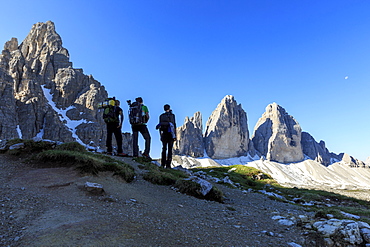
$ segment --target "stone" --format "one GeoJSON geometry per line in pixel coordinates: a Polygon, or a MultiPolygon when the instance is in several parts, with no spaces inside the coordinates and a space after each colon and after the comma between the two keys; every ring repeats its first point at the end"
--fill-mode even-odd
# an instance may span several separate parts
{"type": "Polygon", "coordinates": [[[289,242],[291,243],[287,243],[289,247],[302,247],[302,246],[293,242],[289,242]]]}
{"type": "Polygon", "coordinates": [[[302,161],[304,157],[301,145],[301,128],[298,122],[286,112],[284,108],[275,103],[272,103],[266,107],[266,111],[258,121],[254,129],[254,133],[252,139],[255,149],[269,160],[284,163],[288,163],[302,161]]]}
{"type": "Polygon", "coordinates": [[[210,192],[213,187],[213,185],[209,182],[205,180],[195,176],[192,176],[187,179],[188,180],[190,180],[199,184],[201,187],[200,193],[204,196],[205,196],[210,192]]]}
{"type": "Polygon", "coordinates": [[[22,149],[26,146],[25,145],[24,143],[18,143],[16,144],[15,144],[9,147],[9,150],[13,150],[22,149]]]}
{"type": "Polygon", "coordinates": [[[360,233],[363,238],[365,241],[365,242],[370,243],[370,229],[368,228],[360,228],[360,233]]]}
{"type": "Polygon", "coordinates": [[[329,219],[331,220],[315,222],[313,225],[317,230],[323,237],[330,238],[338,244],[342,244],[346,245],[351,244],[361,244],[363,241],[363,239],[360,232],[360,228],[358,223],[354,221],[350,220],[329,219]]]}
{"type": "Polygon", "coordinates": [[[248,154],[249,142],[249,134],[247,122],[247,116],[241,105],[236,102],[233,96],[227,95],[222,100],[209,118],[206,124],[206,129],[204,137],[204,141],[207,154],[210,158],[217,159],[224,159],[234,157],[245,156],[248,154]]]}
{"type": "Polygon", "coordinates": [[[202,116],[200,112],[196,112],[192,118],[186,117],[184,123],[184,124],[176,129],[177,135],[177,140],[175,141],[173,151],[175,155],[185,155],[196,158],[204,156],[204,149],[202,125],[202,116]]]}
{"type": "Polygon", "coordinates": [[[101,184],[89,182],[85,182],[84,186],[85,190],[93,194],[103,194],[104,192],[103,186],[101,184]]]}
{"type": "Polygon", "coordinates": [[[341,220],[337,219],[329,219],[331,220],[314,222],[313,227],[316,228],[319,233],[325,237],[329,237],[333,235],[337,229],[339,229],[342,223],[341,220]]]}

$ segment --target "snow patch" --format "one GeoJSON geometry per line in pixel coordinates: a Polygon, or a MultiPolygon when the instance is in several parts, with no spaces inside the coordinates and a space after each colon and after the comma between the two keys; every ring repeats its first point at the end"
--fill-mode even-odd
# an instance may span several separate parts
{"type": "MultiPolygon", "coordinates": [[[[41,85],[41,87],[47,100],[49,104],[54,110],[58,115],[61,122],[65,122],[68,129],[72,134],[72,137],[79,143],[84,146],[86,146],[78,136],[76,133],[76,129],[80,124],[85,123],[93,123],[90,121],[85,120],[87,119],[76,120],[72,120],[67,116],[67,112],[70,110],[76,108],[73,106],[71,106],[65,109],[66,110],[60,109],[56,106],[55,102],[52,101],[52,94],[50,93],[51,89],[49,89],[45,88],[45,85],[41,85]]],[[[43,130],[40,130],[40,131],[37,135],[42,137],[43,135],[43,130]]]]}
{"type": "MultiPolygon", "coordinates": [[[[246,156],[234,158],[218,160],[214,160],[207,158],[194,158],[183,156],[181,156],[181,166],[185,168],[220,166],[243,165],[256,168],[264,173],[268,174],[281,185],[290,187],[309,188],[319,188],[324,186],[332,189],[353,190],[357,189],[366,190],[370,190],[370,169],[359,167],[353,168],[341,162],[335,163],[327,167],[315,161],[308,159],[298,163],[284,164],[260,159],[258,160],[254,157],[246,156]]],[[[174,164],[175,166],[180,164],[174,164]]]]}

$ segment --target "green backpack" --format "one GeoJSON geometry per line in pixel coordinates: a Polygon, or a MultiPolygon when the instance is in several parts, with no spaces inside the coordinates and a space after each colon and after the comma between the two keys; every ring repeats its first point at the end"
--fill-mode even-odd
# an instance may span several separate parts
{"type": "Polygon", "coordinates": [[[103,110],[103,118],[106,123],[111,123],[118,122],[118,117],[116,113],[116,110],[115,97],[111,98],[106,99],[104,102],[103,102],[99,104],[99,108],[102,108],[103,110]]]}

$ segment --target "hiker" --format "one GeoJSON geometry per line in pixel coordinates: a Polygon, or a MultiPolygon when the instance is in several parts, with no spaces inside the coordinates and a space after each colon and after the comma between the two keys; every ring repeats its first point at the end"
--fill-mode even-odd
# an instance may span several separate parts
{"type": "Polygon", "coordinates": [[[120,107],[120,101],[114,99],[115,103],[114,102],[114,107],[112,107],[113,115],[109,115],[104,119],[106,123],[107,129],[107,137],[106,142],[107,152],[108,156],[113,154],[112,143],[112,135],[114,134],[116,140],[117,146],[117,156],[127,156],[127,155],[123,153],[122,144],[122,133],[121,131],[122,125],[124,118],[122,109],[120,107]]]}
{"type": "Polygon", "coordinates": [[[170,105],[166,104],[165,106],[164,104],[164,109],[165,113],[161,114],[159,118],[159,123],[156,127],[160,132],[160,139],[162,143],[161,164],[161,166],[167,168],[171,168],[172,156],[172,152],[173,144],[176,139],[176,125],[175,116],[170,108],[170,105]]]}
{"type": "Polygon", "coordinates": [[[145,141],[145,148],[143,153],[142,156],[147,158],[151,160],[149,153],[150,153],[150,147],[151,137],[147,127],[147,123],[149,119],[149,112],[148,107],[143,104],[143,98],[139,97],[134,100],[137,101],[131,104],[131,101],[128,101],[128,102],[130,106],[130,121],[132,129],[133,135],[133,157],[138,157],[139,153],[138,136],[139,132],[141,133],[145,141]],[[136,110],[137,112],[134,111],[136,110]]]}

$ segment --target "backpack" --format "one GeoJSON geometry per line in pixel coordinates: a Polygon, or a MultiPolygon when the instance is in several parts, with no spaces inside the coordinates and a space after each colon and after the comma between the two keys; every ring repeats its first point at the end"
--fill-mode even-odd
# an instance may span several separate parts
{"type": "Polygon", "coordinates": [[[157,126],[160,130],[161,131],[167,133],[171,133],[172,137],[175,138],[176,138],[176,131],[174,127],[174,124],[172,123],[173,119],[173,114],[171,113],[166,113],[162,115],[161,115],[160,119],[161,121],[157,126]]]}
{"type": "Polygon", "coordinates": [[[129,115],[128,113],[130,124],[140,124],[145,123],[143,116],[143,113],[141,104],[137,103],[138,102],[133,102],[133,103],[129,105],[129,115]]]}
{"type": "Polygon", "coordinates": [[[118,120],[118,115],[117,117],[116,110],[115,97],[111,98],[107,98],[104,102],[100,103],[98,107],[101,109],[103,109],[103,118],[106,123],[120,122],[118,120]]]}

